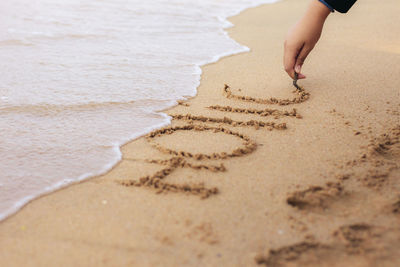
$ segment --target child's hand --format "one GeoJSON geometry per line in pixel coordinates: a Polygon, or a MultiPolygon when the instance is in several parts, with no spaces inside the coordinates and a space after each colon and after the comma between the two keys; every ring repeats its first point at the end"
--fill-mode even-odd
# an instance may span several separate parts
{"type": "Polygon", "coordinates": [[[294,72],[299,73],[298,78],[301,79],[307,78],[301,73],[301,68],[306,58],[321,36],[323,25],[327,17],[331,12],[329,8],[317,0],[313,0],[303,18],[297,23],[294,26],[289,32],[284,44],[284,68],[291,78],[294,78],[294,72]]]}

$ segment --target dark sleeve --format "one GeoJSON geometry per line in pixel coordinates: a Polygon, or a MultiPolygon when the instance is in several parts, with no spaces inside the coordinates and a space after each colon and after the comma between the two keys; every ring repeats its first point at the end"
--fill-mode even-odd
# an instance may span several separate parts
{"type": "Polygon", "coordinates": [[[329,4],[333,9],[341,13],[346,13],[353,5],[356,1],[357,0],[325,0],[325,2],[329,4]]]}

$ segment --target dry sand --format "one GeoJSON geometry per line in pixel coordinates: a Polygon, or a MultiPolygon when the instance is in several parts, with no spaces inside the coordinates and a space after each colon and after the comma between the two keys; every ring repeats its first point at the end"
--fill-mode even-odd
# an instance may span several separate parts
{"type": "Polygon", "coordinates": [[[332,14],[328,19],[322,39],[303,69],[309,79],[299,82],[306,90],[295,92],[282,67],[282,43],[287,30],[301,15],[309,1],[287,0],[248,10],[230,20],[237,26],[229,30],[230,36],[251,48],[252,52],[225,58],[215,64],[204,66],[202,80],[196,97],[168,111],[174,118],[171,126],[129,143],[122,148],[124,159],[109,173],[43,197],[32,202],[15,215],[0,223],[0,266],[298,266],[400,266],[400,15],[399,0],[374,1],[360,0],[348,15],[332,14]]]}

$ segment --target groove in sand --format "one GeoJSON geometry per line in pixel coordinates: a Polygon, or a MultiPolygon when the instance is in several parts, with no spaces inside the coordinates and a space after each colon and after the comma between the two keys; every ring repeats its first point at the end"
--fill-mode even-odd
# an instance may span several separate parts
{"type": "Polygon", "coordinates": [[[227,98],[240,100],[243,101],[256,103],[261,104],[265,104],[286,105],[297,104],[302,103],[308,100],[310,96],[310,94],[304,90],[305,89],[299,86],[292,92],[297,95],[297,96],[291,99],[279,99],[272,97],[268,99],[258,98],[253,97],[249,96],[239,95],[232,93],[232,91],[229,85],[225,84],[224,90],[224,94],[227,98]]]}
{"type": "MultiPolygon", "coordinates": [[[[213,172],[223,172],[227,171],[224,165],[192,164],[185,159],[190,159],[199,161],[204,160],[225,160],[231,158],[244,156],[255,151],[258,145],[249,137],[238,132],[235,132],[223,127],[212,127],[204,125],[194,125],[193,122],[210,123],[219,123],[228,126],[254,127],[255,129],[264,128],[271,130],[284,130],[287,128],[286,123],[265,122],[256,120],[244,121],[236,121],[226,117],[222,119],[203,116],[197,116],[190,114],[176,114],[172,116],[173,120],[184,121],[189,124],[183,126],[167,127],[154,131],[145,137],[149,144],[161,152],[173,156],[169,159],[165,160],[147,159],[147,162],[158,164],[166,167],[152,175],[142,177],[137,180],[133,179],[126,179],[117,181],[120,185],[129,186],[144,187],[156,190],[157,193],[170,192],[181,192],[198,196],[205,198],[218,193],[218,188],[205,188],[204,183],[196,184],[188,184],[178,185],[165,182],[165,179],[178,168],[189,168],[197,170],[207,170],[213,172]],[[211,131],[216,133],[221,132],[241,139],[243,143],[241,147],[236,148],[229,152],[222,152],[209,154],[199,153],[192,153],[188,151],[179,151],[166,148],[160,145],[156,142],[156,138],[165,135],[170,135],[177,131],[211,131]]],[[[261,104],[267,104],[288,105],[301,103],[309,99],[309,94],[302,88],[298,88],[293,92],[299,95],[292,99],[279,99],[273,98],[267,99],[263,99],[246,96],[240,96],[232,93],[229,86],[225,85],[223,92],[226,97],[233,99],[261,104]]],[[[302,118],[296,109],[289,111],[283,111],[275,109],[262,109],[264,110],[238,108],[232,107],[212,106],[207,108],[214,110],[249,114],[262,116],[287,117],[302,118]]],[[[189,106],[180,101],[179,105],[189,106]]]]}

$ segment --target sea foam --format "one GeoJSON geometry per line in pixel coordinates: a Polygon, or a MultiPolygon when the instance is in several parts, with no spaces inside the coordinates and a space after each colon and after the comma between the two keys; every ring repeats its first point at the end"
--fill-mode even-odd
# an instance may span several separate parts
{"type": "Polygon", "coordinates": [[[245,9],[276,0],[157,0],[148,1],[128,0],[65,0],[61,1],[45,0],[34,1],[24,0],[0,1],[0,70],[2,74],[0,78],[0,220],[15,212],[32,199],[67,185],[110,170],[121,158],[120,145],[170,123],[170,118],[160,111],[176,104],[178,100],[194,96],[200,80],[201,65],[217,61],[221,57],[250,50],[228,37],[223,29],[232,25],[225,19],[245,9]]]}

